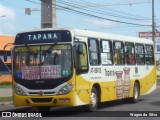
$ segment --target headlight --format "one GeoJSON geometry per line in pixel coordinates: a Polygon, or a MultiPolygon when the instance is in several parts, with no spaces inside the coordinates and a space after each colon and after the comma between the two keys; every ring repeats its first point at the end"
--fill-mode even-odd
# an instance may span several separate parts
{"type": "Polygon", "coordinates": [[[17,85],[14,86],[14,87],[16,94],[21,95],[26,95],[26,93],[17,85]]]}
{"type": "Polygon", "coordinates": [[[58,93],[60,95],[66,94],[70,92],[74,85],[73,83],[69,84],[68,84],[61,88],[58,93]]]}

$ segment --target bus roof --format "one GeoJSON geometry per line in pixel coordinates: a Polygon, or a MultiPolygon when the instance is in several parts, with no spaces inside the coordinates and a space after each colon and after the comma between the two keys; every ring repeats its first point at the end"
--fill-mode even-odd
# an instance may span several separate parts
{"type": "Polygon", "coordinates": [[[67,30],[71,32],[75,36],[87,37],[92,38],[104,39],[113,40],[122,41],[133,42],[140,43],[145,44],[143,43],[148,44],[153,44],[153,41],[149,39],[145,39],[136,37],[121,35],[108,33],[98,32],[88,30],[78,29],[56,29],[50,28],[46,28],[44,29],[34,30],[23,32],[21,33],[34,32],[39,31],[43,31],[58,30],[67,30]]]}
{"type": "Polygon", "coordinates": [[[74,32],[75,36],[80,36],[94,38],[104,39],[113,40],[122,41],[133,42],[140,43],[145,44],[143,43],[148,44],[153,44],[153,41],[149,39],[144,39],[136,37],[127,36],[114,34],[109,33],[97,32],[92,31],[88,30],[73,29],[72,31],[74,32]]]}

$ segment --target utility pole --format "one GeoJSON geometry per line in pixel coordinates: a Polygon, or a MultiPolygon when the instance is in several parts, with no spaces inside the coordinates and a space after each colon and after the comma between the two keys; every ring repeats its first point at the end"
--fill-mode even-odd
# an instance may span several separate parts
{"type": "Polygon", "coordinates": [[[41,28],[56,28],[56,0],[41,0],[41,28]]]}
{"type": "Polygon", "coordinates": [[[154,43],[155,46],[155,22],[154,9],[154,0],[152,0],[152,39],[154,43]]]}

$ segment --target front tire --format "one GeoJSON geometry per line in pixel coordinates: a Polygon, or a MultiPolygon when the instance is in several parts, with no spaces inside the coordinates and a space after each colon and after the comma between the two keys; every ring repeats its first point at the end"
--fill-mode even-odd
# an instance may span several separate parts
{"type": "Polygon", "coordinates": [[[95,87],[93,87],[90,95],[90,103],[88,107],[89,109],[89,111],[96,111],[98,106],[98,93],[95,87]]]}

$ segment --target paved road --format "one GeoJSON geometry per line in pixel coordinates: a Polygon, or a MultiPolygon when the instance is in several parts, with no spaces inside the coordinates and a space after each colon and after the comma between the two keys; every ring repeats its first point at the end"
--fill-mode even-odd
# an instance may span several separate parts
{"type": "MultiPolygon", "coordinates": [[[[99,112],[82,112],[84,111],[84,107],[60,107],[54,108],[54,106],[51,110],[51,114],[55,114],[55,113],[61,116],[65,113],[69,113],[67,116],[69,117],[62,117],[60,118],[54,117],[55,120],[57,119],[59,120],[63,119],[64,120],[71,119],[69,120],[75,119],[71,117],[76,117],[76,119],[77,120],[79,119],[80,120],[86,117],[87,117],[87,120],[91,120],[90,119],[94,120],[99,119],[112,120],[116,120],[118,119],[113,116],[120,116],[120,114],[128,114],[127,110],[130,113],[138,114],[145,113],[148,115],[150,113],[156,114],[155,110],[156,111],[159,111],[158,114],[159,115],[160,115],[160,89],[158,86],[157,90],[152,93],[148,95],[142,96],[141,95],[140,100],[138,103],[134,104],[129,103],[125,103],[122,101],[107,102],[100,105],[99,109],[97,111],[99,112]],[[112,116],[112,118],[110,117],[102,117],[103,116],[107,116],[107,114],[112,116]],[[145,111],[149,111],[149,113],[147,112],[143,112],[145,111]],[[101,118],[98,118],[96,117],[100,117],[101,118]],[[76,111],[78,112],[75,112],[76,111]],[[93,118],[90,118],[91,117],[93,118]]],[[[30,108],[20,109],[16,109],[25,112],[40,112],[34,107],[28,107],[30,108]]],[[[159,120],[159,118],[155,117],[154,118],[152,117],[148,118],[144,117],[139,119],[142,120],[149,120],[153,119],[159,120]]],[[[40,118],[42,119],[46,119],[48,120],[53,119],[52,117],[44,118],[40,118]]],[[[8,108],[12,108],[11,107],[11,105],[8,105],[8,108]]],[[[8,111],[16,111],[14,110],[10,110],[8,109],[8,111]]],[[[1,107],[3,109],[2,105],[0,105],[0,109],[1,107]]],[[[128,118],[123,118],[123,120],[124,120],[128,118]]],[[[130,118],[130,120],[131,120],[135,118],[130,118]]],[[[15,119],[16,120],[17,120],[17,118],[15,119]]],[[[44,113],[43,111],[42,113],[44,113]]],[[[11,118],[13,119],[15,118],[11,118]]]]}
{"type": "MultiPolygon", "coordinates": [[[[147,115],[150,113],[156,114],[155,110],[156,111],[159,111],[158,114],[159,115],[160,115],[160,88],[158,87],[154,92],[148,95],[142,96],[141,95],[140,100],[138,103],[134,104],[128,103],[124,103],[124,101],[118,101],[102,103],[97,111],[99,112],[84,112],[85,107],[59,107],[55,108],[53,107],[50,112],[50,114],[55,115],[55,113],[59,116],[61,116],[61,118],[57,117],[54,117],[55,120],[57,119],[59,120],[63,119],[64,120],[70,119],[71,120],[74,118],[72,117],[76,117],[76,120],[80,120],[87,117],[87,120],[90,120],[92,116],[92,120],[102,119],[109,120],[116,120],[118,119],[113,116],[120,116],[120,114],[123,114],[123,116],[125,116],[124,114],[129,114],[132,113],[137,114],[146,113],[147,115]],[[106,116],[112,116],[112,118],[110,117],[103,117],[106,116]],[[64,117],[63,115],[64,114],[68,117],[64,117]],[[73,112],[67,112],[69,111],[75,111],[73,112]],[[96,118],[99,117],[101,118],[96,118]],[[128,112],[129,110],[129,113],[128,112]],[[142,111],[144,112],[141,112],[142,111]]],[[[24,112],[40,112],[34,107],[30,107],[28,108],[22,109],[17,109],[17,111],[24,112]]],[[[156,117],[152,118],[151,117],[149,118],[140,118],[141,120],[145,119],[144,120],[148,119],[149,120],[154,119],[158,120],[160,119],[156,117]]],[[[54,116],[46,118],[46,117],[39,119],[50,120],[54,116]]],[[[11,118],[9,119],[17,120],[17,118],[11,118]]],[[[10,107],[11,109],[11,105],[7,107],[10,107]]],[[[7,109],[9,110],[7,111],[13,111],[11,110],[7,109]]],[[[123,120],[127,119],[125,118],[123,118],[123,120]]],[[[2,107],[0,106],[0,108],[4,108],[2,107]]],[[[132,118],[129,119],[132,120],[132,118]]],[[[43,111],[42,113],[44,113],[43,111]]],[[[33,117],[32,119],[34,119],[33,117]]]]}

